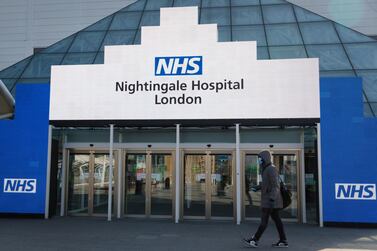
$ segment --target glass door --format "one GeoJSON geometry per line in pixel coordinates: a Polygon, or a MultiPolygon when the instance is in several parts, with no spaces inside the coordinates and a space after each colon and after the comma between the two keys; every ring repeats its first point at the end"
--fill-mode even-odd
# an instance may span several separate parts
{"type": "MultiPolygon", "coordinates": [[[[280,178],[284,181],[292,193],[292,204],[281,212],[281,217],[287,219],[293,219],[298,221],[299,217],[298,212],[298,195],[299,193],[297,183],[298,185],[298,163],[297,159],[298,153],[275,152],[273,155],[273,163],[279,171],[280,178]]],[[[257,161],[258,160],[257,153],[253,154],[245,154],[244,171],[244,190],[245,192],[243,198],[245,218],[253,218],[260,217],[261,193],[260,191],[255,192],[251,191],[253,187],[258,185],[262,182],[261,171],[257,161]]]]}
{"type": "Polygon", "coordinates": [[[90,177],[90,154],[70,154],[69,161],[68,189],[68,200],[67,209],[69,214],[89,214],[89,207],[90,177]]]}
{"type": "Polygon", "coordinates": [[[183,213],[184,217],[188,218],[192,217],[209,219],[212,217],[234,217],[234,179],[232,158],[232,154],[212,154],[208,152],[205,154],[186,154],[184,158],[184,190],[183,213]]]}
{"type": "MultiPolygon", "coordinates": [[[[67,208],[68,214],[75,215],[92,215],[96,214],[101,215],[107,214],[108,210],[109,180],[109,154],[94,153],[94,151],[89,153],[79,153],[71,152],[69,158],[68,183],[68,199],[67,208]]],[[[113,194],[112,192],[113,199],[115,191],[114,188],[115,180],[113,174],[112,184],[113,194]]],[[[116,168],[113,164],[114,169],[113,173],[116,173],[116,168]]]]}
{"type": "Polygon", "coordinates": [[[174,170],[172,155],[171,153],[153,153],[149,151],[145,153],[127,153],[126,158],[125,187],[125,197],[124,212],[126,215],[159,216],[172,217],[173,213],[173,192],[174,186],[173,184],[174,178],[173,174],[174,170]]]}

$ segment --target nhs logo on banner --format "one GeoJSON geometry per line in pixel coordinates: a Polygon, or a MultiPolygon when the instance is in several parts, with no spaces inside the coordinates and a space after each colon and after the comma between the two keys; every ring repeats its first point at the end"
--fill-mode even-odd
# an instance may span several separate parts
{"type": "Polygon", "coordinates": [[[341,183],[336,183],[335,186],[336,199],[351,200],[376,200],[376,184],[359,184],[351,183],[353,184],[341,183]]]}
{"type": "Polygon", "coordinates": [[[155,57],[155,76],[159,76],[180,75],[202,75],[202,67],[203,65],[202,56],[176,56],[174,57],[155,57]]]}
{"type": "Polygon", "coordinates": [[[7,178],[5,179],[4,180],[4,187],[3,189],[4,193],[36,193],[36,186],[37,182],[36,179],[25,179],[11,178],[7,178]]]}

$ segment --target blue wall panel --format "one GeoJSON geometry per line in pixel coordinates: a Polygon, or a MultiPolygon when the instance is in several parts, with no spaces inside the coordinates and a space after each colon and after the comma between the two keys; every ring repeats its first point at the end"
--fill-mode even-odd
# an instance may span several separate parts
{"type": "Polygon", "coordinates": [[[323,196],[324,222],[331,222],[356,223],[377,223],[377,200],[373,199],[367,199],[368,192],[350,194],[346,199],[336,199],[336,194],[335,183],[342,183],[351,184],[348,188],[352,189],[353,184],[374,184],[376,187],[377,179],[377,119],[373,118],[364,118],[363,114],[362,93],[362,83],[360,78],[321,78],[321,133],[323,196]]]}
{"type": "MultiPolygon", "coordinates": [[[[16,103],[15,116],[14,120],[0,120],[0,213],[19,213],[44,214],[45,210],[46,178],[46,173],[48,149],[48,128],[49,106],[49,84],[24,84],[17,85],[16,96],[16,103]],[[26,179],[36,179],[36,189],[35,193],[13,192],[5,192],[4,180],[9,178],[26,179]]],[[[23,190],[22,186],[17,191],[19,191],[23,190]]]]}

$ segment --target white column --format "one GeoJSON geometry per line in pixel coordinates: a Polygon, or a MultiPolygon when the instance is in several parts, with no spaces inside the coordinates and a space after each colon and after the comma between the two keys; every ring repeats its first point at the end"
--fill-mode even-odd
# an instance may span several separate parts
{"type": "Polygon", "coordinates": [[[300,201],[301,199],[301,205],[302,221],[303,223],[307,223],[306,206],[306,196],[305,187],[306,189],[305,180],[305,143],[304,130],[303,128],[301,135],[301,145],[302,145],[300,157],[300,181],[301,179],[300,185],[301,183],[300,192],[301,196],[300,201]]]}
{"type": "Polygon", "coordinates": [[[111,221],[112,213],[112,188],[113,164],[113,140],[114,128],[114,124],[110,124],[110,135],[109,154],[109,174],[108,193],[108,221],[111,221]]]}
{"type": "Polygon", "coordinates": [[[52,135],[52,128],[54,128],[50,125],[49,124],[48,131],[48,144],[47,157],[46,176],[46,182],[45,201],[45,213],[44,218],[47,219],[48,219],[49,215],[49,204],[50,188],[50,184],[51,166],[51,153],[52,135]]]}
{"type": "Polygon", "coordinates": [[[175,166],[175,185],[176,183],[175,190],[175,223],[179,223],[180,209],[180,126],[178,123],[176,126],[176,147],[175,166]]]}
{"type": "Polygon", "coordinates": [[[317,123],[317,144],[318,164],[318,186],[319,206],[319,221],[320,227],[323,227],[323,205],[322,186],[322,169],[321,150],[321,130],[320,123],[317,123]]]}
{"type": "Polygon", "coordinates": [[[239,124],[236,124],[236,209],[237,207],[236,214],[236,221],[238,225],[241,223],[241,169],[240,164],[241,166],[240,159],[240,135],[239,124]]]}

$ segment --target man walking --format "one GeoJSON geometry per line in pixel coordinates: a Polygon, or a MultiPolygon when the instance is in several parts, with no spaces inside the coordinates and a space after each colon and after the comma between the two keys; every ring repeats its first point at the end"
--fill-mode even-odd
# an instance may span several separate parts
{"type": "Polygon", "coordinates": [[[258,243],[263,233],[267,227],[270,215],[275,223],[277,230],[279,234],[279,241],[272,246],[275,247],[288,247],[288,242],[284,230],[283,224],[279,215],[279,211],[283,208],[283,202],[280,190],[279,174],[277,168],[272,164],[271,159],[271,153],[268,151],[261,151],[258,156],[259,167],[261,168],[262,177],[262,181],[261,185],[256,189],[261,189],[261,222],[256,233],[250,238],[242,239],[249,247],[258,248],[258,243]]]}

